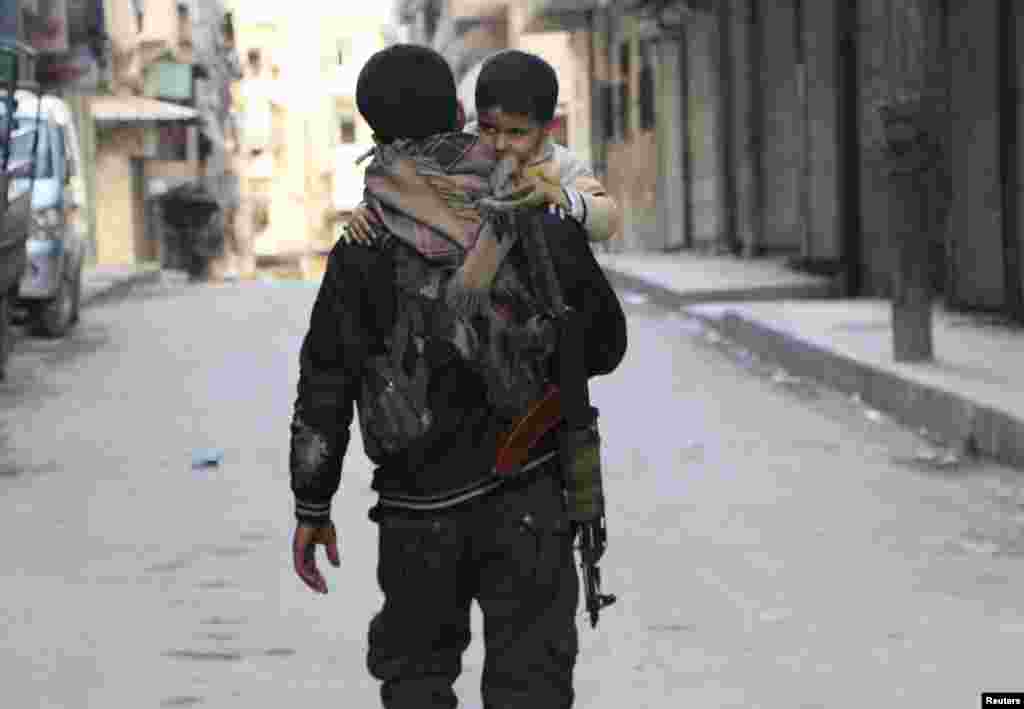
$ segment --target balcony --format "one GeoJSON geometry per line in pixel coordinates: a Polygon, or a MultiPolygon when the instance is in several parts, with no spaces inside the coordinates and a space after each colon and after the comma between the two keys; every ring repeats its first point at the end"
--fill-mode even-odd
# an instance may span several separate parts
{"type": "Polygon", "coordinates": [[[598,8],[603,4],[597,0],[527,0],[526,21],[522,31],[530,33],[571,31],[587,28],[588,12],[598,8]]]}

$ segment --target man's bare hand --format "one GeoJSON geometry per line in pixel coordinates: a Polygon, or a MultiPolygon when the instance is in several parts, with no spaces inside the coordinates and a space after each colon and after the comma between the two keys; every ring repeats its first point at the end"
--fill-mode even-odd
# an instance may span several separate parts
{"type": "Polygon", "coordinates": [[[328,559],[331,565],[337,568],[340,564],[336,530],[333,521],[321,526],[314,526],[299,524],[296,528],[293,539],[293,560],[294,570],[302,581],[313,591],[324,594],[328,593],[328,588],[325,580],[317,566],[316,559],[316,546],[321,545],[325,546],[328,559]]]}

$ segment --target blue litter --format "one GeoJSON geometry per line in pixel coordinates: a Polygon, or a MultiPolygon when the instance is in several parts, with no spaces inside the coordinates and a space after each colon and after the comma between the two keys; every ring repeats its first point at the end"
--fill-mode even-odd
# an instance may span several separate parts
{"type": "Polygon", "coordinates": [[[223,458],[223,451],[219,449],[202,449],[193,452],[192,461],[192,465],[193,469],[205,468],[218,466],[221,462],[223,458]]]}

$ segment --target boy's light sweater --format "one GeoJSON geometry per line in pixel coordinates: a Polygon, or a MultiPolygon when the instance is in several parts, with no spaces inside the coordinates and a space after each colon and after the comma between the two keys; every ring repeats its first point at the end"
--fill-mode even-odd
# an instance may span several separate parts
{"type": "MultiPolygon", "coordinates": [[[[550,181],[555,181],[567,192],[570,203],[574,203],[577,196],[582,204],[573,216],[578,220],[592,242],[606,241],[618,233],[620,226],[620,215],[618,205],[596,178],[590,167],[572,152],[548,138],[536,158],[527,165],[526,174],[550,181]]],[[[465,127],[466,132],[478,133],[477,123],[473,122],[465,127]]]]}

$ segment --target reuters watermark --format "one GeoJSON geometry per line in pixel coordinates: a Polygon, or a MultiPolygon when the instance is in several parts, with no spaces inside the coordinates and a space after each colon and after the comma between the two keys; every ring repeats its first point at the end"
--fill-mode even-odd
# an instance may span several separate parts
{"type": "Polygon", "coordinates": [[[1024,708],[1024,692],[984,692],[981,696],[981,705],[983,709],[987,707],[1020,707],[1024,708]]]}

